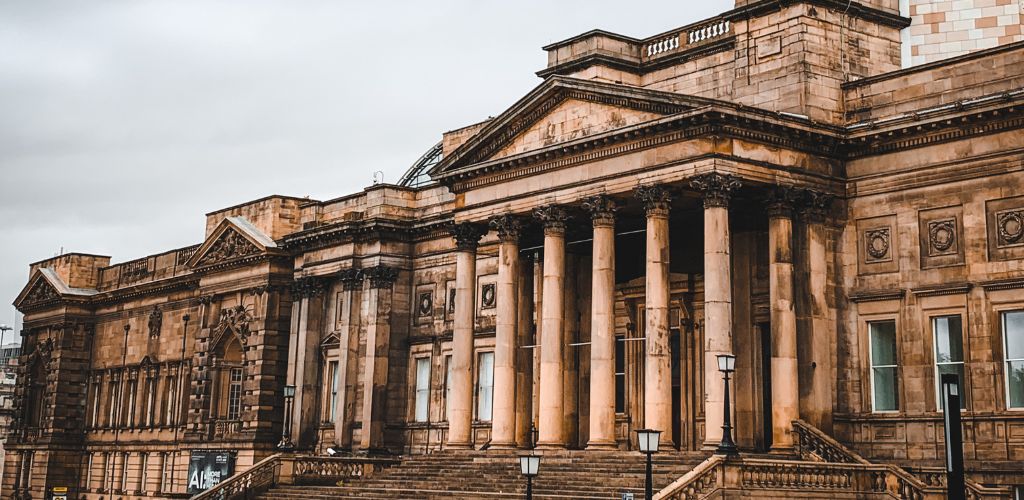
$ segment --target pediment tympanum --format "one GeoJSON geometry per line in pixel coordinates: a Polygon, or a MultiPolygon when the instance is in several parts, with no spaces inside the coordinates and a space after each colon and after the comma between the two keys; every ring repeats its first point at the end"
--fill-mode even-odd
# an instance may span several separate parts
{"type": "Polygon", "coordinates": [[[39,268],[33,272],[27,284],[18,295],[13,304],[20,310],[44,306],[57,303],[66,297],[73,299],[82,299],[97,293],[95,289],[75,288],[68,287],[54,270],[49,268],[39,268]]]}
{"type": "Polygon", "coordinates": [[[516,155],[657,119],[707,105],[708,100],[670,92],[658,91],[618,84],[558,76],[552,76],[503,113],[492,120],[471,138],[450,153],[429,172],[435,178],[475,164],[516,155]]]}
{"type": "Polygon", "coordinates": [[[190,259],[188,265],[192,267],[204,267],[222,264],[265,253],[269,248],[276,248],[275,242],[242,217],[228,217],[220,223],[190,259]]]}
{"type": "Polygon", "coordinates": [[[43,279],[38,279],[35,283],[18,303],[19,306],[31,306],[56,300],[60,298],[60,294],[55,287],[43,279]]]}

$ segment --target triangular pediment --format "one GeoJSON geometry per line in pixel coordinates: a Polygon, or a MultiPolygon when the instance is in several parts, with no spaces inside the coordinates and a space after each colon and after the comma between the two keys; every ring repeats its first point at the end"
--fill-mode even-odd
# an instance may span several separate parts
{"type": "Polygon", "coordinates": [[[18,295],[14,303],[17,309],[32,308],[57,303],[65,297],[77,298],[81,299],[98,293],[94,289],[74,288],[68,287],[54,270],[49,268],[38,268],[32,274],[27,284],[18,295]]]}
{"type": "Polygon", "coordinates": [[[228,217],[222,220],[206,240],[189,260],[188,265],[193,268],[213,266],[240,260],[265,253],[270,249],[276,248],[276,243],[261,231],[242,217],[228,217]]]}
{"type": "Polygon", "coordinates": [[[645,89],[626,85],[557,76],[552,76],[499,116],[491,120],[475,135],[446,156],[438,165],[431,169],[430,175],[436,178],[474,164],[535,151],[598,134],[628,127],[708,105],[712,101],[682,94],[645,89]]]}

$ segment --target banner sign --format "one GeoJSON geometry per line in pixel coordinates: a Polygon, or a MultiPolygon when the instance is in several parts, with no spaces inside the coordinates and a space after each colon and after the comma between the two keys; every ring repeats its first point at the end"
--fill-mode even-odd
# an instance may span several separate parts
{"type": "Polygon", "coordinates": [[[232,452],[220,450],[192,450],[189,464],[188,481],[188,495],[194,495],[213,487],[230,477],[233,473],[234,456],[232,452]]]}

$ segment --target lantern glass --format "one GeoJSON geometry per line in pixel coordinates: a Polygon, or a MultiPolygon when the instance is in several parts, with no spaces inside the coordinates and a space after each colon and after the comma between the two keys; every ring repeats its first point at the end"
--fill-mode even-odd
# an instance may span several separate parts
{"type": "Polygon", "coordinates": [[[944,394],[947,394],[957,396],[958,394],[958,377],[954,374],[945,373],[941,377],[941,382],[944,389],[944,394]]]}
{"type": "Polygon", "coordinates": [[[719,370],[724,373],[732,373],[735,369],[735,363],[736,357],[731,354],[721,354],[717,356],[719,370]]]}
{"type": "Polygon", "coordinates": [[[286,385],[284,388],[284,395],[286,398],[290,398],[295,396],[296,388],[294,385],[286,385]]]}
{"type": "Polygon", "coordinates": [[[541,457],[536,455],[525,455],[519,457],[522,476],[533,477],[538,474],[541,457]]]}
{"type": "Polygon", "coordinates": [[[640,451],[644,453],[654,453],[658,451],[661,431],[657,430],[644,429],[636,430],[637,434],[640,451]]]}

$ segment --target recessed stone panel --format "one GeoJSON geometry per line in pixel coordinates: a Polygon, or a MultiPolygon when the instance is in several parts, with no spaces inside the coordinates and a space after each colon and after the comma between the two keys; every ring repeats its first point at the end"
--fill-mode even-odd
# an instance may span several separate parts
{"type": "Polygon", "coordinates": [[[992,200],[986,202],[986,220],[989,254],[990,260],[1001,260],[1024,259],[1024,196],[992,200]]]}
{"type": "Polygon", "coordinates": [[[923,210],[919,212],[919,234],[921,265],[922,268],[930,268],[963,265],[965,263],[962,219],[963,207],[955,206],[923,210]]]}
{"type": "Polygon", "coordinates": [[[899,271],[898,250],[898,237],[896,233],[896,215],[891,215],[861,219],[857,221],[859,268],[861,274],[873,274],[899,271]]]}

